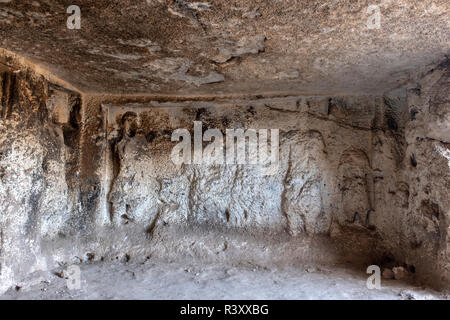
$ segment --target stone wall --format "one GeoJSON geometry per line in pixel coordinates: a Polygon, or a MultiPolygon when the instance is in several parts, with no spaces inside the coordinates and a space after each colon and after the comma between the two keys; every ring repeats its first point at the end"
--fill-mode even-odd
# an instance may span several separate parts
{"type": "Polygon", "coordinates": [[[78,167],[79,141],[76,134],[79,130],[81,101],[79,96],[62,88],[50,84],[43,78],[25,67],[18,69],[6,66],[1,67],[0,150],[0,273],[1,284],[0,288],[4,289],[20,276],[35,271],[47,268],[47,261],[41,251],[41,241],[45,238],[54,238],[61,234],[75,221],[77,200],[75,174],[78,167]]]}
{"type": "Polygon", "coordinates": [[[82,95],[54,85],[25,67],[13,67],[11,62],[1,70],[0,169],[0,277],[3,289],[25,274],[50,267],[56,263],[68,263],[101,259],[145,259],[153,255],[168,259],[188,258],[231,263],[292,264],[308,261],[326,262],[350,260],[383,265],[392,262],[403,263],[418,275],[434,277],[429,281],[448,279],[449,175],[449,67],[447,61],[431,71],[413,86],[374,96],[306,96],[230,98],[162,99],[82,95]],[[195,121],[202,121],[204,131],[214,128],[226,135],[226,129],[280,129],[280,166],[274,175],[262,175],[264,165],[173,164],[170,155],[177,142],[171,142],[172,131],[184,127],[193,134],[195,121]]]}

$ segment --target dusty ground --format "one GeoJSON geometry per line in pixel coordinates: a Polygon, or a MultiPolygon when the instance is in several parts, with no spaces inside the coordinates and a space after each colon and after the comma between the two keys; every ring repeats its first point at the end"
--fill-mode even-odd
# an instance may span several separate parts
{"type": "Polygon", "coordinates": [[[272,269],[253,267],[226,267],[217,265],[205,266],[165,262],[165,263],[149,260],[144,263],[97,263],[81,265],[81,290],[68,290],[66,279],[60,277],[63,269],[50,272],[35,273],[26,280],[27,285],[9,289],[0,299],[198,299],[362,299],[392,299],[396,300],[427,299],[449,299],[450,295],[434,291],[420,286],[394,280],[382,280],[381,289],[369,290],[366,286],[367,275],[362,271],[352,270],[343,266],[328,267],[304,266],[298,268],[272,269]]]}

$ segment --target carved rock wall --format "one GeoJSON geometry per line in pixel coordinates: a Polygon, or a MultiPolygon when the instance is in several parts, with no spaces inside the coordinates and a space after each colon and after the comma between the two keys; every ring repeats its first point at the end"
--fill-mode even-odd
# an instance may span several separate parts
{"type": "Polygon", "coordinates": [[[27,69],[14,69],[3,65],[1,74],[0,145],[0,289],[4,289],[20,276],[35,271],[47,268],[47,261],[41,251],[41,241],[45,238],[53,238],[65,233],[67,228],[76,223],[77,192],[76,171],[78,167],[79,141],[77,134],[79,126],[80,97],[66,90],[50,84],[46,80],[27,69]]]}
{"type": "Polygon", "coordinates": [[[187,258],[236,263],[299,263],[304,260],[327,261],[350,259],[382,264],[389,259],[404,263],[421,275],[448,280],[449,174],[449,68],[446,62],[427,74],[413,87],[395,90],[382,96],[317,96],[253,97],[246,99],[144,99],[80,95],[50,83],[26,68],[5,67],[1,74],[0,167],[0,277],[3,290],[25,274],[50,267],[56,263],[102,259],[144,259],[153,255],[169,259],[187,258]],[[202,121],[204,131],[215,128],[226,135],[226,129],[279,129],[280,164],[274,175],[262,175],[264,165],[238,164],[174,164],[170,157],[176,142],[170,141],[173,130],[184,127],[194,136],[194,121],[202,121]]]}

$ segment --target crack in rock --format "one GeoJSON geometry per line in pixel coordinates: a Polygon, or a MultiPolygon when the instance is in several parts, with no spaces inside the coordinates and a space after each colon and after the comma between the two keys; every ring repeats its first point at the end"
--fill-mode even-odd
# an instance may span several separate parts
{"type": "Polygon", "coordinates": [[[218,49],[219,53],[211,59],[213,61],[219,64],[225,63],[231,59],[239,57],[250,54],[257,54],[265,51],[265,42],[266,38],[263,34],[259,34],[254,36],[246,36],[242,38],[237,42],[228,40],[222,40],[217,49],[218,49]]]}

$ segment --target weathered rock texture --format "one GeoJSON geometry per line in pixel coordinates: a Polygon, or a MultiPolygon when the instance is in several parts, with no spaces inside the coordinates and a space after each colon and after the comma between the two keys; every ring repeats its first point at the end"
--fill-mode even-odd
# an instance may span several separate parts
{"type": "Polygon", "coordinates": [[[2,288],[18,275],[46,266],[40,245],[42,239],[63,234],[67,225],[77,222],[72,214],[77,205],[77,180],[76,175],[80,145],[79,135],[81,123],[80,122],[81,100],[79,95],[50,84],[41,76],[26,68],[16,69],[2,65],[1,69],[0,174],[0,195],[1,211],[0,234],[1,238],[0,261],[2,288]]]}
{"type": "Polygon", "coordinates": [[[4,0],[0,2],[0,236],[0,291],[7,288],[29,273],[52,266],[89,260],[166,258],[258,265],[345,261],[391,267],[400,266],[433,284],[447,285],[450,277],[450,196],[450,122],[449,1],[380,0],[381,28],[368,29],[368,1],[261,1],[245,0],[196,2],[177,0],[119,0],[77,1],[81,9],[81,30],[66,29],[67,0],[15,1],[4,0]],[[179,127],[194,131],[194,121],[202,121],[204,131],[217,128],[225,135],[227,129],[280,129],[280,166],[274,175],[263,175],[265,165],[221,164],[176,165],[169,159],[176,142],[171,141],[172,132],[179,127]]]}
{"type": "Polygon", "coordinates": [[[449,277],[449,253],[450,111],[448,91],[450,70],[448,59],[425,74],[414,87],[396,89],[383,95],[250,97],[246,99],[155,100],[143,97],[121,99],[113,96],[81,95],[53,84],[17,60],[8,58],[1,70],[0,175],[1,236],[0,249],[1,282],[3,290],[28,273],[60,263],[69,263],[78,259],[145,259],[152,255],[170,259],[194,259],[232,263],[289,264],[310,261],[330,262],[342,259],[383,264],[390,260],[405,264],[422,277],[441,282],[449,277]],[[171,132],[179,127],[193,131],[194,121],[202,121],[203,129],[216,128],[224,132],[228,128],[280,129],[280,165],[275,175],[262,175],[261,165],[175,165],[169,157],[176,142],[171,142],[171,132]]]}
{"type": "Polygon", "coordinates": [[[175,0],[77,0],[75,4],[62,0],[41,0],[37,1],[0,1],[0,18],[1,47],[33,60],[84,92],[202,95],[272,93],[325,92],[382,92],[412,79],[417,69],[442,60],[449,51],[450,31],[450,3],[446,0],[347,0],[335,1],[321,0],[309,1],[287,0],[215,0],[201,1],[175,0]],[[73,4],[79,5],[81,12],[81,30],[66,29],[67,8],[73,4]],[[378,5],[380,12],[380,29],[368,29],[368,21],[374,12],[368,11],[370,5],[378,5]]]}

